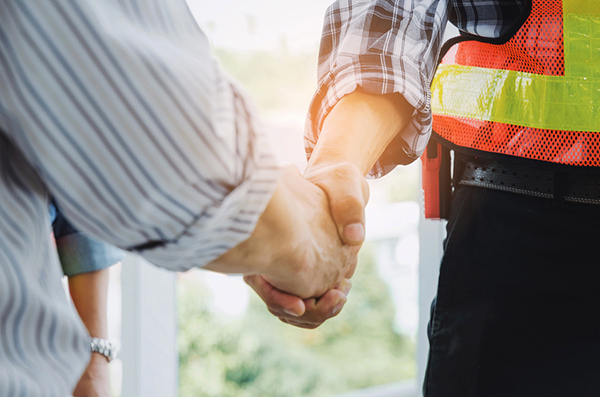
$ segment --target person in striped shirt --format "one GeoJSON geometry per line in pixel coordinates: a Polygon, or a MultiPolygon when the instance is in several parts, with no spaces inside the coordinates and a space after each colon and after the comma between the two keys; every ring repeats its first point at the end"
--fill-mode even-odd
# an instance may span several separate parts
{"type": "Polygon", "coordinates": [[[208,40],[191,15],[184,1],[56,0],[34,2],[0,1],[0,396],[62,396],[70,394],[90,358],[90,337],[63,294],[60,265],[51,241],[51,227],[47,211],[50,195],[76,229],[113,245],[138,253],[156,265],[178,272],[197,267],[228,273],[242,273],[275,315],[289,315],[292,324],[311,328],[339,312],[345,301],[358,250],[364,236],[363,208],[368,195],[364,180],[353,164],[338,164],[313,170],[308,181],[297,170],[277,165],[247,96],[219,67],[210,54],[208,40]]]}

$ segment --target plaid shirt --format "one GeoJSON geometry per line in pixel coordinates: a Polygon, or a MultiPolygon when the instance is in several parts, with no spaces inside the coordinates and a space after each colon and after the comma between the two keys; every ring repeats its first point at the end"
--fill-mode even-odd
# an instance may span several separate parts
{"type": "Polygon", "coordinates": [[[488,38],[500,37],[514,25],[526,8],[527,0],[416,0],[410,1],[392,0],[338,0],[329,7],[326,13],[320,48],[318,72],[318,88],[310,106],[305,134],[305,147],[308,158],[312,153],[325,118],[340,99],[360,87],[363,91],[373,94],[401,93],[415,109],[412,119],[408,126],[398,134],[371,171],[370,176],[380,177],[393,169],[396,164],[407,164],[418,158],[423,152],[431,134],[430,84],[436,68],[445,28],[450,20],[461,32],[488,38]]]}

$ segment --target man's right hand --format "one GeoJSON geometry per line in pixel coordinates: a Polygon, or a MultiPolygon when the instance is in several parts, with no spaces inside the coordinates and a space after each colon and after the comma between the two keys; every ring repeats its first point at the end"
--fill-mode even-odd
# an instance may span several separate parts
{"type": "Polygon", "coordinates": [[[344,279],[352,277],[356,264],[359,247],[346,245],[339,238],[336,226],[331,217],[327,196],[324,191],[304,178],[295,167],[285,167],[276,191],[263,214],[260,218],[251,237],[206,266],[206,269],[229,273],[242,273],[247,276],[259,275],[273,287],[302,299],[319,298],[329,291],[342,285],[344,279]]]}
{"type": "Polygon", "coordinates": [[[276,236],[270,236],[281,241],[274,248],[283,248],[281,252],[284,256],[274,261],[261,274],[263,278],[276,288],[304,299],[323,296],[326,292],[340,285],[344,279],[352,276],[356,267],[358,247],[345,245],[338,236],[336,226],[331,217],[328,199],[324,191],[304,178],[295,167],[289,166],[284,169],[282,181],[288,214],[281,214],[284,219],[277,219],[291,228],[291,241],[282,240],[276,236]]]}
{"type": "MultiPolygon", "coordinates": [[[[305,173],[305,178],[317,185],[327,194],[329,206],[338,231],[339,236],[346,244],[360,247],[364,239],[365,222],[364,215],[364,210],[369,197],[369,190],[366,181],[356,166],[350,163],[340,163],[308,168],[305,173]]],[[[327,292],[317,300],[313,298],[302,300],[295,296],[283,292],[275,288],[259,275],[243,277],[247,284],[251,286],[266,304],[270,312],[284,322],[302,328],[316,328],[328,319],[334,317],[340,312],[344,305],[351,287],[351,281],[346,279],[337,287],[327,292]]]]}

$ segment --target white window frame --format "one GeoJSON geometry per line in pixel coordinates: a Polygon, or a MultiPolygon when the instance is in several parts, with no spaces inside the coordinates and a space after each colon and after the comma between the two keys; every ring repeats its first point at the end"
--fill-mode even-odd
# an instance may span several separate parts
{"type": "Polygon", "coordinates": [[[178,369],[176,287],[177,274],[154,266],[137,255],[128,254],[123,262],[121,275],[122,293],[122,309],[121,356],[123,367],[122,396],[133,397],[159,396],[164,397],[177,397],[179,384],[178,369]]]}

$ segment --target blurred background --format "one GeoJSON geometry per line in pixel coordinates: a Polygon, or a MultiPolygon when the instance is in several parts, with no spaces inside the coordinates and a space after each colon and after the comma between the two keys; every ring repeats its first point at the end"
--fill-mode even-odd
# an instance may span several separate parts
{"type": "MultiPolygon", "coordinates": [[[[369,242],[363,248],[349,301],[342,313],[316,330],[299,330],[279,322],[266,310],[264,304],[237,278],[197,271],[179,276],[178,291],[180,379],[180,396],[327,396],[377,385],[402,381],[416,377],[415,342],[417,324],[418,204],[418,168],[399,169],[379,183],[372,183],[372,195],[367,225],[369,242]]],[[[281,162],[291,162],[303,169],[306,163],[302,141],[302,136],[307,109],[316,88],[316,64],[323,19],[329,0],[309,0],[290,2],[276,0],[246,1],[225,1],[187,0],[190,8],[213,44],[214,53],[223,67],[241,83],[255,100],[276,154],[281,162]]]]}
{"type": "MultiPolygon", "coordinates": [[[[315,396],[418,396],[425,344],[420,346],[421,368],[417,366],[418,332],[422,334],[426,308],[432,294],[431,286],[426,292],[419,284],[419,233],[432,233],[439,237],[441,228],[439,224],[424,232],[419,203],[420,163],[407,167],[399,167],[383,179],[370,181],[371,197],[367,210],[367,241],[362,249],[349,300],[341,314],[315,330],[301,330],[279,322],[239,277],[222,275],[198,270],[176,275],[155,268],[129,254],[123,265],[111,268],[109,313],[111,338],[122,345],[121,355],[110,365],[113,396],[212,396],[216,397],[315,396]]],[[[302,171],[306,163],[302,140],[306,111],[316,87],[316,67],[322,22],[329,0],[304,0],[300,2],[273,0],[242,1],[238,0],[187,0],[191,10],[211,42],[214,54],[223,68],[242,84],[255,101],[274,150],[281,162],[295,163],[302,171]]],[[[439,247],[428,251],[435,269],[439,247]]],[[[427,277],[427,285],[434,285],[436,277],[434,270],[427,277]]]]}

